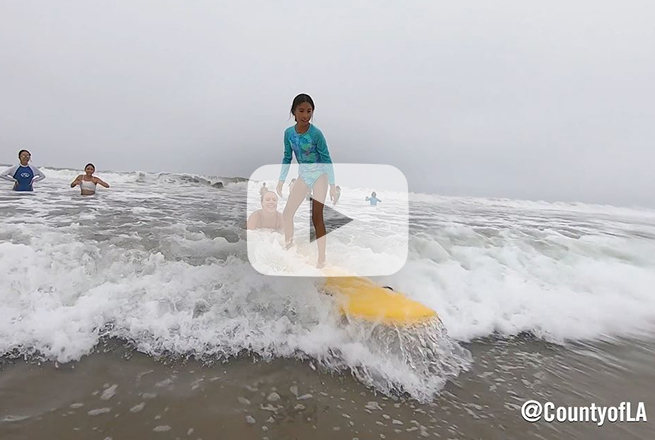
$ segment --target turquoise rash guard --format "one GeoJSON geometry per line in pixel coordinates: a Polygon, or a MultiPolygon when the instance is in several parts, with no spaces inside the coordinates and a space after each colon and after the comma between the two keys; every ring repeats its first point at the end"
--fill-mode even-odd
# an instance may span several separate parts
{"type": "Polygon", "coordinates": [[[312,188],[321,175],[327,174],[329,184],[335,184],[334,170],[326,141],[321,131],[311,123],[306,133],[300,134],[296,132],[295,126],[287,128],[284,133],[284,154],[282,162],[282,168],[279,179],[281,181],[285,181],[287,176],[292,159],[292,155],[295,155],[297,162],[301,165],[300,168],[299,176],[309,188],[312,188]]]}

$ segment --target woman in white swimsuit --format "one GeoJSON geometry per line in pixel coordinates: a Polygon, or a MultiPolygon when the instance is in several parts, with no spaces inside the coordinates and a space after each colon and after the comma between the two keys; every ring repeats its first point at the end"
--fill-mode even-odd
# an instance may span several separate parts
{"type": "Polygon", "coordinates": [[[261,197],[262,209],[251,214],[247,221],[247,229],[271,229],[280,232],[284,231],[283,215],[277,211],[278,203],[278,197],[276,193],[272,191],[266,191],[261,197]]]}
{"type": "Polygon", "coordinates": [[[81,189],[81,195],[94,195],[96,191],[97,183],[106,188],[110,188],[108,184],[99,178],[94,176],[93,175],[95,171],[95,166],[90,163],[85,166],[85,174],[79,175],[71,184],[71,188],[73,188],[79,184],[81,189]]]}

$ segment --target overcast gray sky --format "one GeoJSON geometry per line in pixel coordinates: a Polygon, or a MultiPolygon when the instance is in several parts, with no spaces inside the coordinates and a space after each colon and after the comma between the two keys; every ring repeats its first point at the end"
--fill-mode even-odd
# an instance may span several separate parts
{"type": "Polygon", "coordinates": [[[655,3],[651,1],[394,1],[384,0],[178,1],[0,0],[0,163],[15,163],[19,148],[31,149],[35,165],[80,168],[90,160],[102,169],[186,172],[245,177],[262,165],[282,160],[282,131],[292,123],[288,113],[294,95],[308,92],[316,102],[315,123],[325,134],[334,162],[391,163],[406,174],[411,190],[431,193],[655,206],[655,3]]]}

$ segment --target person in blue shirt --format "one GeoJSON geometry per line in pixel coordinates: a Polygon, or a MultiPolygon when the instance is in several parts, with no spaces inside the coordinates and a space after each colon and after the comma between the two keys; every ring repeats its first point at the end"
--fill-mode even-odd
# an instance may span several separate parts
{"type": "Polygon", "coordinates": [[[19,164],[9,168],[1,173],[0,174],[0,178],[14,182],[13,191],[33,191],[33,183],[45,179],[46,176],[36,167],[28,163],[31,159],[31,153],[27,150],[20,150],[18,154],[19,160],[19,164]]]}
{"type": "Polygon", "coordinates": [[[378,202],[382,202],[383,201],[379,199],[375,196],[377,196],[376,192],[372,192],[371,195],[371,197],[366,196],[366,201],[369,201],[371,206],[376,206],[378,202]]]}
{"type": "Polygon", "coordinates": [[[289,170],[293,154],[300,165],[299,176],[292,188],[283,213],[285,233],[285,240],[288,248],[292,245],[293,241],[294,228],[293,219],[298,208],[310,190],[312,194],[312,221],[316,232],[318,251],[318,258],[317,267],[321,268],[325,266],[326,232],[323,215],[323,208],[329,185],[330,200],[334,200],[336,195],[334,170],[326,141],[321,131],[315,126],[311,122],[316,105],[308,94],[300,94],[294,98],[291,108],[291,112],[297,124],[286,129],[284,136],[284,153],[281,172],[276,190],[278,195],[282,196],[283,186],[289,170]]]}

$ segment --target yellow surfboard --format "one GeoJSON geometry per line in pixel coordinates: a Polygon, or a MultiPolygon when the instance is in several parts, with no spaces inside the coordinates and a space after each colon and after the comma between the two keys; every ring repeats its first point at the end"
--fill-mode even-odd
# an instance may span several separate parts
{"type": "Polygon", "coordinates": [[[336,298],[342,313],[368,321],[382,322],[386,324],[407,325],[420,323],[439,317],[435,311],[414,300],[408,298],[401,293],[379,286],[369,279],[361,277],[348,276],[348,277],[328,277],[324,286],[326,292],[331,294],[336,298]]]}

